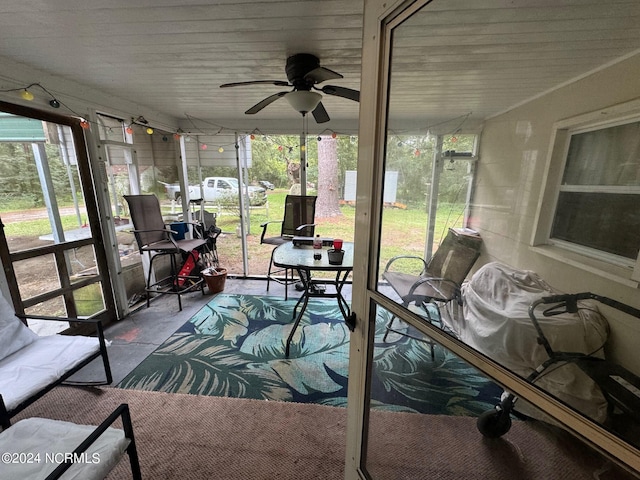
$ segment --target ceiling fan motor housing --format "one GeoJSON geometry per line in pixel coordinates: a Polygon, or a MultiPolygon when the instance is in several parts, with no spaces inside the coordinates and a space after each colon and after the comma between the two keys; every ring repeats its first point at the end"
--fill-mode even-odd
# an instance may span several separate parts
{"type": "Polygon", "coordinates": [[[285,70],[289,82],[298,89],[309,90],[316,83],[315,79],[306,76],[321,65],[318,58],[311,54],[302,53],[290,56],[287,59],[285,70]]]}

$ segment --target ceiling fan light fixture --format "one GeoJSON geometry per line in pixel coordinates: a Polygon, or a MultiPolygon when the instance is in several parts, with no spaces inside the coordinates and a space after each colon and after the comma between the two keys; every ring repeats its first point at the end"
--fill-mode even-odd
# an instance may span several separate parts
{"type": "Polygon", "coordinates": [[[303,115],[314,110],[320,102],[323,96],[319,93],[303,90],[293,91],[286,94],[285,97],[291,106],[297,111],[303,114],[303,115]]]}

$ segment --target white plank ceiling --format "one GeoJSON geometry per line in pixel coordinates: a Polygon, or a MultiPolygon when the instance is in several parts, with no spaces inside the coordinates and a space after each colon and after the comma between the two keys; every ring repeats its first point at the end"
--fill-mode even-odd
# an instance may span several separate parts
{"type": "MultiPolygon", "coordinates": [[[[282,98],[255,115],[244,115],[244,111],[267,96],[288,88],[271,85],[219,89],[220,84],[252,80],[285,80],[285,58],[296,53],[312,53],[320,58],[321,64],[345,76],[325,83],[360,89],[363,0],[1,0],[0,5],[0,65],[18,62],[45,73],[44,78],[55,84],[55,93],[62,101],[78,95],[77,84],[131,102],[139,110],[130,114],[144,114],[144,108],[160,113],[185,126],[195,123],[244,131],[299,131],[300,115],[282,98]],[[65,92],[64,80],[70,82],[65,92]]],[[[393,117],[423,124],[470,113],[470,125],[640,49],[640,0],[433,0],[421,14],[400,27],[394,38],[392,94],[393,117]]],[[[323,101],[332,121],[318,126],[310,119],[310,132],[326,129],[357,131],[358,104],[349,100],[325,95],[323,101]]],[[[25,78],[8,68],[0,68],[0,91],[34,82],[53,87],[41,78],[25,78]]]]}

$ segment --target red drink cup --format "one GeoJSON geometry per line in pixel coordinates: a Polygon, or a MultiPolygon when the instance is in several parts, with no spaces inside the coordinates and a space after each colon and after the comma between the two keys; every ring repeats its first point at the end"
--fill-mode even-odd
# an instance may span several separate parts
{"type": "Polygon", "coordinates": [[[334,239],[333,241],[333,245],[334,249],[339,250],[341,250],[343,245],[343,240],[341,239],[334,239]]]}

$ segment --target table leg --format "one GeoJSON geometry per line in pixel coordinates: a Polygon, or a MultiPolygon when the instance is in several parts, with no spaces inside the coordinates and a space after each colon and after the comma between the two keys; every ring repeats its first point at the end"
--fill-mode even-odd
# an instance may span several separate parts
{"type": "Polygon", "coordinates": [[[350,271],[338,271],[336,274],[336,296],[338,303],[338,305],[342,313],[345,320],[347,319],[350,313],[350,308],[347,301],[343,296],[341,292],[343,288],[350,271]]]}
{"type": "Polygon", "coordinates": [[[293,313],[294,323],[286,342],[285,353],[285,358],[289,358],[290,344],[292,339],[298,326],[307,307],[309,299],[309,295],[311,286],[310,273],[308,270],[298,269],[298,273],[304,287],[304,290],[301,296],[298,300],[294,308],[293,313]],[[302,305],[299,313],[296,312],[302,302],[302,305]]]}

